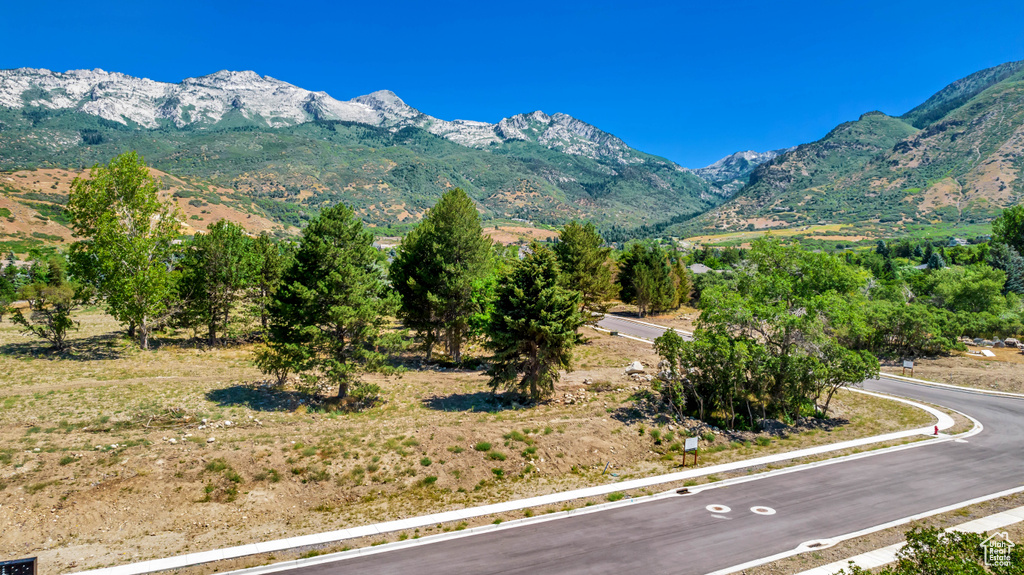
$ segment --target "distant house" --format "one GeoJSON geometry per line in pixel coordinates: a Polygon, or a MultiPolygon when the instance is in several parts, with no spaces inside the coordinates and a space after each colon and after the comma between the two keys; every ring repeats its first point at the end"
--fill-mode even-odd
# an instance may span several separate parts
{"type": "Polygon", "coordinates": [[[724,273],[724,270],[716,270],[709,267],[703,264],[699,263],[694,263],[688,267],[689,271],[694,274],[698,275],[710,272],[719,273],[719,274],[724,273]]]}
{"type": "Polygon", "coordinates": [[[950,239],[948,246],[950,247],[963,246],[968,246],[968,241],[963,238],[954,238],[956,237],[950,239]]]}

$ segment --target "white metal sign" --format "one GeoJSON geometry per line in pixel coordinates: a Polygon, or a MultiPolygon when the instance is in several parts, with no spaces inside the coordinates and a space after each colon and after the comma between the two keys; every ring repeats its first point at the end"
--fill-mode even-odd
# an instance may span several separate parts
{"type": "Polygon", "coordinates": [[[694,451],[698,449],[698,438],[693,437],[691,438],[686,438],[685,443],[684,450],[688,452],[689,451],[694,451]]]}
{"type": "Polygon", "coordinates": [[[914,362],[910,360],[904,360],[903,363],[903,367],[907,369],[913,369],[914,367],[914,362]]]}

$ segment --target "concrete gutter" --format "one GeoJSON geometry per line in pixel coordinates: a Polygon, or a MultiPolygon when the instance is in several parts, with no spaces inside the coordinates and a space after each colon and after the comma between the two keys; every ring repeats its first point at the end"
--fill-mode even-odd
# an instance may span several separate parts
{"type": "MultiPolygon", "coordinates": [[[[711,475],[731,472],[757,466],[762,466],[900,439],[934,435],[934,426],[920,428],[781,453],[707,467],[700,467],[673,473],[624,481],[546,495],[321,533],[250,544],[79,572],[73,574],[106,575],[138,575],[258,554],[340,542],[351,539],[413,529],[539,506],[550,505],[623,491],[639,489],[711,475]]],[[[748,481],[857,458],[947,441],[980,433],[984,427],[974,419],[975,427],[972,431],[955,436],[942,435],[930,441],[901,445],[797,466],[693,488],[692,492],[748,481]]],[[[932,407],[908,400],[860,390],[851,389],[855,392],[900,402],[919,408],[936,417],[940,431],[953,427],[955,423],[948,415],[932,407]]],[[[461,537],[500,527],[511,527],[529,520],[506,523],[419,539],[417,543],[437,541],[436,537],[461,537]]],[[[588,513],[612,506],[651,500],[645,497],[616,503],[584,508],[588,513]]],[[[408,546],[414,542],[407,541],[372,547],[373,553],[394,549],[393,545],[408,546]]],[[[549,520],[566,517],[574,512],[551,514],[531,520],[549,520]]],[[[324,560],[335,554],[301,561],[324,560]]],[[[367,549],[346,551],[367,554],[367,549]]],[[[296,562],[287,562],[279,565],[297,566],[296,562]]]]}

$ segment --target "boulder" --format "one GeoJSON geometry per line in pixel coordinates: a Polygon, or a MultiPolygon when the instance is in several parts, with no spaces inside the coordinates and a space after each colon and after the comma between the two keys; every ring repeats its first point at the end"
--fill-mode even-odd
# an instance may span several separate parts
{"type": "Polygon", "coordinates": [[[642,363],[638,361],[634,361],[626,368],[625,373],[628,375],[639,374],[644,373],[645,369],[642,363]]]}
{"type": "Polygon", "coordinates": [[[999,340],[995,340],[993,344],[994,349],[995,348],[1005,348],[1006,346],[1004,342],[999,340]]]}
{"type": "Polygon", "coordinates": [[[1004,342],[1007,347],[1019,347],[1020,341],[1015,338],[1008,338],[1004,340],[1004,342]]]}

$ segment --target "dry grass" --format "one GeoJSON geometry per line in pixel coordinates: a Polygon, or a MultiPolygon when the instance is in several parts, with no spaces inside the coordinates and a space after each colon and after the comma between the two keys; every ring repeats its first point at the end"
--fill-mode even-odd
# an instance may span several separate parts
{"type": "MultiPolygon", "coordinates": [[[[991,358],[961,353],[931,358],[921,358],[915,359],[914,377],[937,382],[991,390],[1015,393],[1024,393],[1024,354],[1015,349],[1003,348],[1001,349],[990,349],[996,356],[991,358]]],[[[894,361],[884,363],[881,371],[901,375],[901,362],[894,361]]],[[[971,346],[972,351],[978,349],[971,346]]]]}
{"type": "MultiPolygon", "coordinates": [[[[577,371],[564,375],[552,401],[528,407],[492,399],[481,371],[412,370],[399,378],[372,378],[384,387],[387,402],[368,411],[350,414],[318,412],[293,393],[271,391],[246,383],[261,380],[246,345],[210,350],[191,346],[184,337],[164,337],[158,350],[142,352],[120,336],[112,319],[94,311],[82,314],[70,354],[53,356],[6,321],[0,326],[0,522],[13,528],[0,532],[0,550],[9,557],[39,555],[42,574],[65,572],[304,534],[560,491],[609,481],[601,472],[605,465],[621,479],[666,473],[681,462],[672,446],[687,432],[638,399],[649,394],[649,384],[628,379],[621,369],[634,358],[651,365],[658,360],[646,344],[587,331],[592,342],[578,350],[577,371]],[[492,444],[489,450],[473,449],[479,441],[492,444]],[[663,440],[657,445],[650,434],[656,428],[663,440]]],[[[928,424],[927,414],[874,398],[842,393],[835,401],[838,427],[798,429],[761,447],[755,435],[717,433],[700,463],[711,464],[928,424]]]]}

